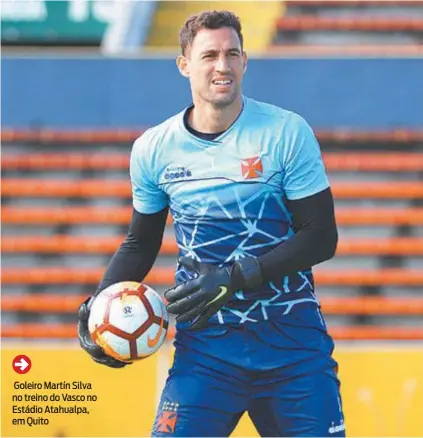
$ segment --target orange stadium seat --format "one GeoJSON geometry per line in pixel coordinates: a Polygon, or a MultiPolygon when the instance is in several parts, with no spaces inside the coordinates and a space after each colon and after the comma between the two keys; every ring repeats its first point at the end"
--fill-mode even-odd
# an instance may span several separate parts
{"type": "MultiPolygon", "coordinates": [[[[2,208],[2,224],[50,225],[69,224],[106,224],[127,226],[130,222],[132,207],[92,207],[88,206],[78,207],[71,206],[59,207],[32,207],[29,209],[25,207],[18,207],[6,206],[2,208]]],[[[336,208],[336,217],[338,225],[423,225],[423,208],[414,208],[410,207],[404,208],[381,208],[372,207],[368,208],[336,208]]],[[[171,224],[171,219],[169,216],[167,224],[171,224]]]]}
{"type": "MultiPolygon", "coordinates": [[[[323,311],[327,314],[362,314],[393,315],[397,314],[412,315],[423,315],[423,298],[397,298],[375,297],[323,297],[320,301],[323,311]]],[[[21,295],[16,296],[12,295],[3,297],[1,303],[1,311],[38,312],[72,313],[77,311],[80,305],[87,297],[87,295],[79,294],[71,294],[64,296],[44,293],[46,294],[34,294],[30,300],[25,296],[21,295]]]]}
{"type": "Polygon", "coordinates": [[[355,31],[391,32],[406,31],[423,31],[423,18],[395,17],[386,18],[376,17],[321,17],[310,15],[302,15],[297,17],[287,16],[279,18],[276,22],[277,30],[286,31],[303,31],[332,30],[355,31]]]}
{"type": "Polygon", "coordinates": [[[423,0],[284,0],[284,2],[290,5],[297,6],[310,6],[319,7],[328,6],[332,7],[347,6],[364,6],[383,7],[391,5],[412,6],[419,5],[423,5],[423,0]]]}
{"type": "MultiPolygon", "coordinates": [[[[314,275],[317,284],[328,286],[364,286],[387,285],[416,286],[423,286],[423,271],[415,269],[391,268],[384,268],[380,269],[363,269],[323,270],[316,271],[314,275]]],[[[104,273],[104,267],[89,269],[79,268],[49,267],[27,268],[24,271],[20,268],[7,268],[2,268],[1,279],[3,285],[18,284],[36,285],[67,284],[98,284],[104,273]]],[[[156,285],[170,285],[174,283],[174,269],[170,267],[154,267],[145,279],[147,284],[156,285]]]]}
{"type": "MultiPolygon", "coordinates": [[[[131,187],[128,179],[110,180],[91,179],[81,180],[49,180],[22,178],[4,178],[2,181],[1,196],[16,197],[102,197],[109,198],[113,197],[124,198],[129,198],[131,195],[131,187]]],[[[383,182],[336,182],[331,186],[335,197],[342,198],[391,198],[402,199],[423,198],[423,182],[396,181],[395,185],[388,185],[383,182]]]]}
{"type": "Polygon", "coordinates": [[[408,171],[419,171],[423,170],[423,153],[397,153],[383,152],[339,153],[323,153],[325,165],[328,171],[385,171],[399,172],[408,171]]]}
{"type": "MultiPolygon", "coordinates": [[[[91,144],[100,143],[131,143],[140,135],[145,131],[143,130],[120,130],[84,130],[80,131],[70,130],[69,131],[63,130],[59,131],[46,129],[34,130],[16,130],[4,129],[1,133],[1,142],[35,142],[45,144],[52,143],[56,145],[78,143],[87,143],[91,144]]],[[[423,130],[409,130],[379,131],[355,131],[340,129],[327,131],[323,130],[316,131],[316,135],[320,141],[333,142],[344,144],[347,142],[356,143],[379,143],[384,146],[387,142],[395,142],[407,145],[411,142],[419,142],[423,141],[423,130]]]]}
{"type": "Polygon", "coordinates": [[[285,0],[284,4],[286,13],[275,21],[275,34],[267,53],[272,55],[317,56],[418,56],[423,54],[423,45],[421,39],[421,33],[423,26],[422,10],[423,4],[421,0],[412,1],[404,0],[285,0]],[[325,37],[316,37],[316,31],[325,37]]]}
{"type": "Polygon", "coordinates": [[[353,131],[338,129],[340,130],[324,131],[317,131],[316,135],[321,142],[331,142],[339,144],[340,146],[345,145],[348,143],[361,143],[372,144],[372,146],[379,145],[384,146],[390,142],[398,143],[408,145],[412,142],[419,142],[423,141],[423,130],[419,131],[411,130],[379,131],[362,132],[358,131],[353,131]]]}
{"type": "Polygon", "coordinates": [[[99,169],[97,170],[128,169],[129,165],[129,154],[97,154],[81,153],[77,154],[73,153],[33,153],[31,154],[4,154],[1,159],[2,169],[6,170],[13,169],[50,170],[59,169],[80,170],[99,169]]]}
{"type": "Polygon", "coordinates": [[[280,56],[286,55],[301,56],[344,56],[350,55],[357,56],[372,56],[376,57],[385,56],[414,56],[423,54],[423,45],[417,44],[382,44],[352,45],[354,44],[336,46],[332,45],[320,45],[316,44],[310,45],[305,44],[289,45],[285,44],[271,45],[266,51],[267,55],[280,56]]]}
{"type": "Polygon", "coordinates": [[[6,129],[1,132],[1,142],[33,142],[48,143],[52,142],[67,143],[71,142],[86,143],[105,143],[107,142],[114,143],[118,142],[125,143],[134,141],[144,130],[125,130],[121,131],[117,129],[113,130],[82,130],[78,131],[72,130],[61,130],[59,131],[46,129],[34,130],[14,130],[6,129]]]}
{"type": "MultiPolygon", "coordinates": [[[[89,237],[85,236],[57,235],[51,237],[41,236],[3,236],[1,240],[2,253],[46,253],[67,254],[71,253],[90,254],[96,253],[105,254],[111,254],[116,250],[123,240],[124,236],[89,237]]],[[[373,238],[340,240],[338,244],[337,255],[399,255],[403,256],[416,255],[423,255],[423,238],[413,237],[397,237],[399,238],[377,239],[373,238]]],[[[161,250],[161,254],[166,255],[177,255],[177,246],[175,238],[165,237],[162,244],[161,250]]]]}
{"type": "MultiPolygon", "coordinates": [[[[19,169],[42,170],[64,169],[69,170],[114,170],[118,169],[125,170],[129,168],[129,154],[116,154],[62,153],[34,153],[32,154],[3,154],[1,161],[3,170],[19,169]]],[[[324,153],[325,168],[334,171],[390,171],[394,172],[423,170],[423,153],[414,153],[408,152],[400,153],[385,152],[339,153],[324,153]]]]}
{"type": "MultiPolygon", "coordinates": [[[[332,337],[337,340],[423,340],[423,329],[419,327],[376,326],[372,325],[364,326],[332,326],[329,331],[332,337]]],[[[2,325],[2,337],[7,338],[27,338],[76,339],[76,324],[52,324],[22,323],[23,324],[6,325],[2,325]]],[[[174,334],[173,326],[168,332],[168,338],[173,338],[174,334]]]]}

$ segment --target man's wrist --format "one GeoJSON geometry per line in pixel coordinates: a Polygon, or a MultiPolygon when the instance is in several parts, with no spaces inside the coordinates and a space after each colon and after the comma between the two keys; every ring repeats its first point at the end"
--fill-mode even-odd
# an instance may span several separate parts
{"type": "Polygon", "coordinates": [[[234,263],[232,275],[236,289],[249,289],[261,286],[264,281],[263,279],[261,267],[257,258],[252,257],[248,257],[238,261],[234,263]]]}

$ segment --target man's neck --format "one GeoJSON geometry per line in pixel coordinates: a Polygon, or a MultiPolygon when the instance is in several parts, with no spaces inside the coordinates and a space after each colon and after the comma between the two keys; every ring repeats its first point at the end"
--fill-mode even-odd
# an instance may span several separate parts
{"type": "Polygon", "coordinates": [[[203,102],[200,104],[194,103],[194,107],[189,115],[189,123],[191,127],[197,131],[204,133],[217,133],[225,131],[237,120],[242,110],[243,101],[241,95],[237,100],[227,107],[223,108],[213,108],[210,104],[203,102]]]}

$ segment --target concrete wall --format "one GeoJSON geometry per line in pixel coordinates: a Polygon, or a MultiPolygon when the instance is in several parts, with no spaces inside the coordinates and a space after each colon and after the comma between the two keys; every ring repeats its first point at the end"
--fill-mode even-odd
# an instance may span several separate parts
{"type": "MultiPolygon", "coordinates": [[[[31,127],[64,128],[139,128],[160,122],[190,103],[189,83],[178,73],[174,59],[151,59],[55,58],[26,58],[4,57],[2,63],[2,122],[4,128],[27,128],[31,127]]],[[[328,129],[341,128],[364,130],[423,129],[423,59],[350,59],[251,59],[245,76],[244,94],[296,111],[305,116],[315,129],[328,129]]]]}

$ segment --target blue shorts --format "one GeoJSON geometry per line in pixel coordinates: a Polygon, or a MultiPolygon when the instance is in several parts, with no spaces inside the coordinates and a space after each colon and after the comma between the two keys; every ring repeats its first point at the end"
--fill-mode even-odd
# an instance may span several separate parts
{"type": "Polygon", "coordinates": [[[236,426],[243,413],[247,411],[260,436],[346,436],[337,372],[337,364],[332,357],[333,340],[327,333],[325,323],[316,304],[304,303],[277,320],[250,323],[212,326],[200,331],[177,330],[175,341],[175,357],[162,395],[151,436],[229,436],[236,426]]]}

